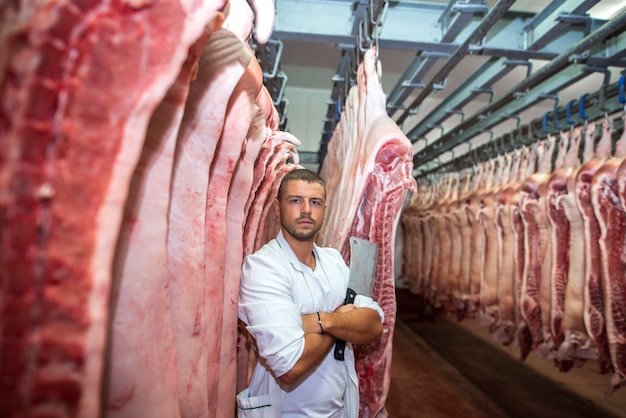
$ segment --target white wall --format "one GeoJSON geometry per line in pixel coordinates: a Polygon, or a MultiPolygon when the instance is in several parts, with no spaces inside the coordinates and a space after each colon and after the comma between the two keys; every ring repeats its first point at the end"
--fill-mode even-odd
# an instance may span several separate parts
{"type": "Polygon", "coordinates": [[[304,151],[312,151],[317,152],[319,149],[323,126],[323,122],[327,109],[326,101],[330,99],[328,89],[323,89],[296,87],[290,87],[287,85],[285,92],[285,97],[288,101],[287,115],[288,119],[287,130],[298,138],[302,144],[298,149],[304,151]]]}

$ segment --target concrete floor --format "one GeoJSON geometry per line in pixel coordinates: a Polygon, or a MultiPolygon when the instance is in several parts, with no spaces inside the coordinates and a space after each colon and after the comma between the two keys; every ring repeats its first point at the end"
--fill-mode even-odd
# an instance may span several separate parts
{"type": "Polygon", "coordinates": [[[431,417],[436,418],[454,417],[465,418],[537,418],[566,417],[571,418],[626,417],[626,388],[621,388],[609,398],[604,398],[611,376],[599,374],[593,361],[589,361],[581,368],[573,369],[566,373],[559,372],[550,360],[538,358],[533,353],[524,361],[519,360],[519,354],[492,342],[489,333],[472,319],[466,319],[460,322],[442,315],[436,315],[425,321],[415,313],[415,297],[406,291],[398,289],[398,314],[394,337],[391,383],[386,405],[389,418],[431,417]]]}

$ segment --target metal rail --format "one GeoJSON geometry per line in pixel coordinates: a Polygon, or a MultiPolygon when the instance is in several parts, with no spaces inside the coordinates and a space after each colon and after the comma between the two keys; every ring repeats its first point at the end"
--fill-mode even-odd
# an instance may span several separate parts
{"type": "Polygon", "coordinates": [[[469,37],[465,41],[454,53],[444,66],[413,101],[408,108],[396,121],[400,126],[410,114],[410,110],[423,101],[435,88],[437,81],[443,81],[448,75],[461,61],[470,51],[470,47],[480,43],[483,38],[494,25],[509,9],[516,0],[499,0],[497,4],[493,7],[469,37]]]}
{"type": "MultiPolygon", "coordinates": [[[[619,82],[603,87],[599,91],[582,96],[577,100],[572,100],[564,107],[559,107],[540,118],[536,118],[527,124],[522,125],[505,134],[433,168],[422,170],[414,177],[417,179],[424,178],[436,173],[457,172],[470,168],[495,157],[535,143],[543,139],[549,134],[554,134],[574,126],[579,126],[590,121],[594,121],[625,110],[624,89],[624,79],[623,75],[619,82]]],[[[624,126],[621,117],[614,122],[614,136],[619,137],[619,128],[624,126]]]]}
{"type": "MultiPolygon", "coordinates": [[[[520,93],[527,95],[530,90],[563,71],[575,63],[575,57],[582,56],[587,50],[623,29],[626,22],[626,11],[607,22],[580,42],[562,53],[548,64],[522,81],[518,85],[511,89],[501,97],[490,103],[477,114],[460,123],[451,131],[443,135],[436,141],[430,144],[414,156],[414,167],[418,167],[434,159],[438,156],[452,149],[482,131],[500,122],[506,115],[515,114],[524,106],[528,106],[528,101],[518,100],[519,105],[506,106],[520,97],[520,93]],[[487,122],[482,115],[490,115],[487,122]]],[[[571,81],[571,77],[564,77],[561,83],[564,87],[571,81]]]]}

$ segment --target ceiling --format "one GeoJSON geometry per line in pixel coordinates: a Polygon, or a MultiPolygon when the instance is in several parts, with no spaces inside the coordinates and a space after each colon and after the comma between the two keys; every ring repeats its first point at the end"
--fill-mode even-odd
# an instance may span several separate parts
{"type": "MultiPolygon", "coordinates": [[[[261,60],[263,66],[286,72],[285,82],[291,87],[308,87],[328,90],[328,117],[320,123],[320,150],[311,158],[322,159],[336,121],[336,108],[343,105],[346,90],[353,81],[349,73],[355,64],[354,55],[377,43],[383,70],[382,82],[388,99],[388,113],[414,144],[414,164],[416,177],[456,164],[467,163],[469,151],[487,147],[489,142],[502,136],[544,115],[543,128],[559,128],[559,119],[565,123],[565,104],[581,107],[582,96],[615,82],[626,67],[625,5],[623,0],[508,0],[422,1],[276,0],[276,18],[273,36],[266,50],[272,52],[272,45],[280,44],[281,52],[270,54],[269,62],[261,60]],[[546,126],[545,117],[551,110],[556,117],[553,122],[546,126]],[[333,73],[332,82],[316,75],[333,73]]],[[[280,87],[274,87],[274,93],[283,94],[280,87]]],[[[472,161],[480,158],[474,150],[472,161]]]]}

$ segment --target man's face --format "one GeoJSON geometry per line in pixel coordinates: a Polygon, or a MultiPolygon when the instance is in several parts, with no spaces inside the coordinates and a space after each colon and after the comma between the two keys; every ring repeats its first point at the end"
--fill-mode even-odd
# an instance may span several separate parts
{"type": "Polygon", "coordinates": [[[279,212],[281,224],[285,231],[297,240],[302,241],[308,241],[313,240],[323,223],[326,204],[325,203],[325,195],[323,186],[317,183],[300,180],[290,180],[287,184],[281,199],[277,204],[279,212]]]}

